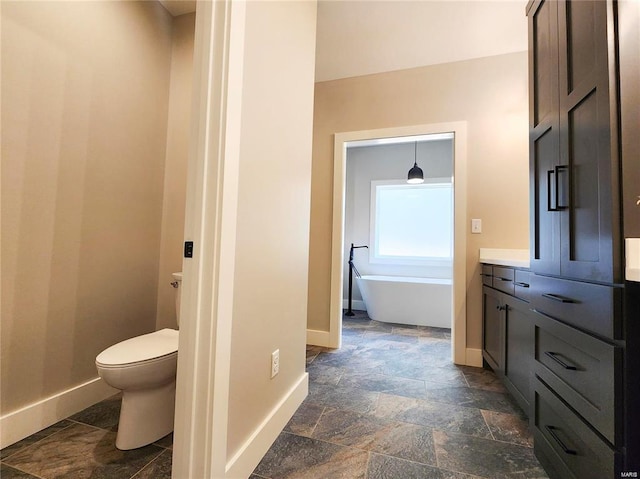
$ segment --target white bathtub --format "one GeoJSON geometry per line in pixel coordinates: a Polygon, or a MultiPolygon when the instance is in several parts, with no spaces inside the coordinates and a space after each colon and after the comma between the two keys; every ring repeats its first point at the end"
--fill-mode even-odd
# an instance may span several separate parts
{"type": "Polygon", "coordinates": [[[408,277],[380,276],[365,276],[357,278],[357,283],[363,298],[369,317],[377,321],[411,325],[416,325],[446,328],[451,328],[452,310],[452,279],[443,279],[408,277]]]}

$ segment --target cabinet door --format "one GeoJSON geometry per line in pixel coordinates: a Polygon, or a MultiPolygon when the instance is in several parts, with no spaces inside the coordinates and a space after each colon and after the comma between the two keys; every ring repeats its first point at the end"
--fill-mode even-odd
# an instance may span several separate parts
{"type": "Polygon", "coordinates": [[[506,346],[505,375],[509,381],[510,385],[509,389],[528,416],[531,399],[531,388],[530,384],[532,363],[534,350],[534,329],[533,322],[529,315],[529,303],[512,298],[506,298],[506,346]]]}
{"type": "Polygon", "coordinates": [[[612,283],[620,280],[619,224],[618,219],[618,159],[615,80],[611,81],[609,71],[615,71],[615,48],[612,41],[614,25],[612,1],[558,1],[559,81],[560,163],[554,171],[558,189],[555,196],[560,213],[561,241],[561,274],[566,277],[612,283]]]}
{"type": "Polygon", "coordinates": [[[529,26],[530,124],[529,147],[530,158],[531,252],[531,270],[538,273],[549,274],[560,274],[560,226],[556,185],[558,181],[559,145],[558,80],[558,52],[557,3],[550,0],[539,0],[533,6],[528,18],[529,26]]]}
{"type": "Polygon", "coordinates": [[[505,342],[504,313],[504,306],[501,301],[501,293],[491,288],[485,286],[483,289],[483,357],[495,372],[500,373],[504,372],[504,346],[505,342]]]}

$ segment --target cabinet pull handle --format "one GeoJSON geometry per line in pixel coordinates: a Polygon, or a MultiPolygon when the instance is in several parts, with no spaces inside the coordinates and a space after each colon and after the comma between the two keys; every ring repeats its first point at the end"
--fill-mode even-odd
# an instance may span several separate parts
{"type": "Polygon", "coordinates": [[[498,277],[494,277],[497,279],[501,281],[507,282],[511,282],[513,280],[506,278],[498,277]]]}
{"type": "Polygon", "coordinates": [[[551,212],[558,211],[557,204],[557,176],[555,168],[554,170],[548,170],[547,173],[547,211],[551,212]],[[552,208],[552,184],[556,186],[555,187],[555,192],[556,206],[552,208]],[[552,182],[551,175],[555,175],[554,176],[553,184],[552,182]]]}
{"type": "Polygon", "coordinates": [[[564,453],[572,455],[577,455],[577,451],[572,449],[569,449],[562,441],[554,431],[554,430],[559,429],[554,426],[549,426],[545,425],[545,428],[551,436],[557,443],[563,451],[564,453]]]}
{"type": "Polygon", "coordinates": [[[528,288],[531,286],[527,283],[521,282],[516,282],[514,283],[517,287],[518,286],[526,288],[528,288]]]}
{"type": "MultiPolygon", "coordinates": [[[[560,174],[563,170],[569,173],[569,165],[558,165],[554,167],[555,175],[556,200],[556,210],[562,210],[567,209],[570,205],[564,205],[560,204],[560,198],[565,195],[560,195],[560,191],[559,182],[560,174]]],[[[567,188],[562,190],[567,192],[569,188],[567,188]]]]}
{"type": "Polygon", "coordinates": [[[499,305],[495,308],[499,311],[506,311],[508,308],[508,306],[504,305],[505,306],[501,305],[499,305]]]}
{"type": "Polygon", "coordinates": [[[557,353],[549,351],[546,351],[544,354],[553,360],[560,365],[565,369],[570,370],[577,370],[577,367],[568,364],[559,358],[557,357],[557,353]]]}
{"type": "Polygon", "coordinates": [[[574,300],[560,295],[549,293],[544,293],[546,294],[542,294],[542,297],[563,303],[575,303],[578,302],[574,300]]]}
{"type": "Polygon", "coordinates": [[[487,277],[493,277],[493,275],[492,274],[488,274],[482,273],[479,275],[487,277]]]}

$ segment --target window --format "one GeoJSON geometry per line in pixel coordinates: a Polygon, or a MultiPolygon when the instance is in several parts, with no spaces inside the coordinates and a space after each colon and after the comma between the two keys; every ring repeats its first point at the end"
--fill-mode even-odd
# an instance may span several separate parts
{"type": "Polygon", "coordinates": [[[372,181],[371,186],[370,263],[417,264],[430,264],[437,265],[452,264],[453,248],[453,186],[450,178],[432,178],[419,185],[411,185],[399,180],[387,181],[372,181]]]}

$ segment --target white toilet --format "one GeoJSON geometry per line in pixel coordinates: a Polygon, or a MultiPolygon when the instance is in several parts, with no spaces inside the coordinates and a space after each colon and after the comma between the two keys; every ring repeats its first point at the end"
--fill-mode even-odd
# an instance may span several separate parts
{"type": "MultiPolygon", "coordinates": [[[[113,345],[102,352],[96,358],[96,365],[99,375],[107,384],[122,391],[122,402],[115,447],[122,450],[134,449],[150,444],[172,432],[174,423],[175,394],[178,346],[178,331],[171,329],[162,330],[132,338],[113,345]]],[[[179,323],[180,300],[182,273],[173,273],[177,316],[179,323]]]]}

